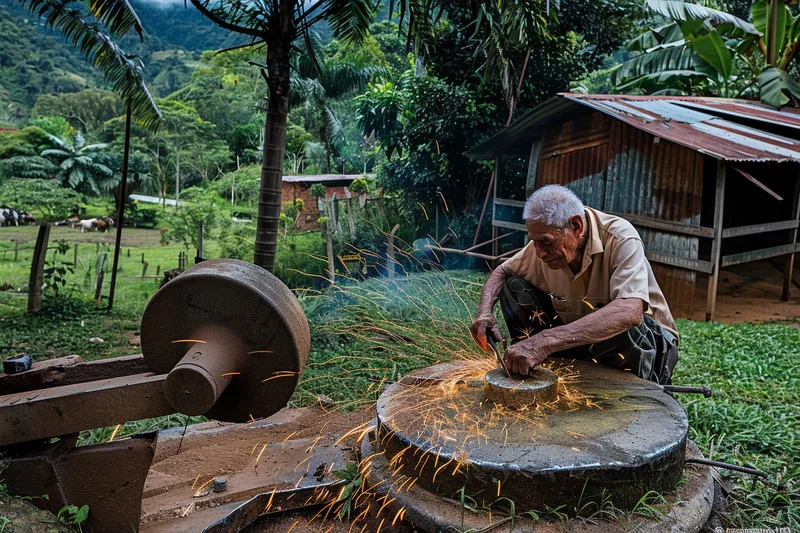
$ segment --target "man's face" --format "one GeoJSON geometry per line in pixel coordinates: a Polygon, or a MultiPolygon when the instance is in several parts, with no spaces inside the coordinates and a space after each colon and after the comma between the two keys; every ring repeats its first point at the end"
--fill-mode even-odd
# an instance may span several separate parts
{"type": "Polygon", "coordinates": [[[557,270],[567,267],[573,261],[577,259],[580,238],[583,228],[583,220],[578,216],[571,219],[567,229],[555,228],[536,221],[526,221],[528,237],[533,243],[537,255],[550,269],[557,270]]]}

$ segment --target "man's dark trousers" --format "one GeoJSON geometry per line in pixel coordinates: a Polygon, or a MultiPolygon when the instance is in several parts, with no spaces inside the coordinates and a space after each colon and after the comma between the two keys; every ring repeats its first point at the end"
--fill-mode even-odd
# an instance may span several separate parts
{"type": "MultiPolygon", "coordinates": [[[[648,315],[643,315],[643,323],[602,342],[553,353],[552,356],[573,359],[592,359],[601,364],[621,369],[628,369],[640,377],[661,384],[670,384],[673,370],[678,358],[677,347],[674,336],[648,315]]],[[[551,327],[563,325],[559,317],[557,317],[549,295],[520,276],[512,276],[506,280],[500,298],[501,309],[510,334],[512,344],[551,327]]]]}

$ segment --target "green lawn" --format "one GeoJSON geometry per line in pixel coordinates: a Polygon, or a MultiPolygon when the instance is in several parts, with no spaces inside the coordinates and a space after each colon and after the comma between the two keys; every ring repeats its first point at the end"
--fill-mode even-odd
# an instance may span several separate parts
{"type": "MultiPolygon", "coordinates": [[[[675,384],[713,386],[715,394],[710,400],[693,394],[676,396],[687,412],[691,423],[690,437],[713,459],[756,467],[771,474],[766,482],[726,471],[719,472],[732,485],[732,504],[726,516],[729,527],[800,527],[800,497],[798,493],[800,445],[799,433],[800,329],[795,323],[720,325],[681,320],[677,323],[682,337],[681,358],[675,373],[675,384]]],[[[454,271],[446,275],[433,273],[418,274],[397,283],[377,278],[325,292],[298,291],[312,329],[312,347],[309,362],[291,405],[300,406],[314,403],[316,394],[326,394],[346,409],[373,403],[381,381],[446,358],[476,355],[478,350],[469,339],[468,331],[485,274],[454,271]]],[[[156,286],[155,281],[134,279],[141,273],[141,251],[152,265],[161,263],[162,269],[176,267],[179,246],[159,247],[157,230],[126,230],[132,250],[130,260],[125,247],[116,309],[110,313],[94,309],[35,317],[24,315],[24,297],[0,292],[0,356],[27,350],[38,359],[76,353],[88,359],[138,353],[138,346],[131,345],[130,337],[137,332],[139,315],[156,286]],[[106,340],[103,344],[88,343],[89,338],[97,336],[106,340]]],[[[12,268],[8,259],[0,260],[0,283],[11,278],[14,286],[24,286],[28,269],[22,256],[12,268]]],[[[143,429],[184,423],[184,417],[175,416],[165,419],[126,424],[123,435],[143,429]]],[[[107,438],[107,429],[86,434],[87,441],[107,438]]],[[[94,244],[85,243],[87,262],[97,252],[94,244]]],[[[301,251],[301,244],[317,238],[309,236],[296,241],[296,251],[301,251]]],[[[63,233],[63,238],[79,238],[75,234],[63,233]]],[[[93,233],[88,239],[104,238],[93,233]]],[[[62,238],[61,229],[54,238],[62,238]]]]}

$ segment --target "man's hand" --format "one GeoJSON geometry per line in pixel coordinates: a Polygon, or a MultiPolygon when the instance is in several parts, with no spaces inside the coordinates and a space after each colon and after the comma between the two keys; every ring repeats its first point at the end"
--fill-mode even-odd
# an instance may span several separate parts
{"type": "Polygon", "coordinates": [[[498,324],[493,315],[479,315],[475,320],[470,329],[473,338],[480,348],[485,352],[489,351],[487,340],[487,335],[491,334],[495,341],[502,342],[502,335],[498,324]]]}
{"type": "Polygon", "coordinates": [[[510,372],[525,376],[536,366],[542,363],[553,351],[547,345],[545,339],[537,334],[525,340],[517,343],[509,347],[504,354],[504,358],[506,365],[510,372]]]}

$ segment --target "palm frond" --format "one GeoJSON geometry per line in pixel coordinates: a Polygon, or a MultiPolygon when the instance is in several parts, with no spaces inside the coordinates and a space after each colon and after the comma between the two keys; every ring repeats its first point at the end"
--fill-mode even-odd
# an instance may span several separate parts
{"type": "Polygon", "coordinates": [[[323,118],[324,126],[328,138],[332,140],[340,138],[343,132],[343,127],[340,121],[329,107],[325,106],[323,110],[323,118]]]}
{"type": "Polygon", "coordinates": [[[45,19],[45,24],[61,33],[96,67],[103,73],[104,77],[125,102],[130,105],[132,116],[139,124],[151,131],[156,131],[161,118],[161,114],[142,77],[143,64],[140,59],[127,55],[105,34],[100,31],[97,24],[86,21],[79,11],[68,8],[58,0],[23,0],[23,4],[34,14],[45,19]]]}
{"type": "Polygon", "coordinates": [[[70,145],[60,138],[56,136],[48,133],[46,138],[48,143],[52,146],[56,147],[56,149],[65,151],[66,152],[70,152],[74,151],[70,145]]]}
{"type": "Polygon", "coordinates": [[[96,144],[85,146],[86,147],[81,148],[80,152],[90,152],[104,150],[109,147],[109,143],[98,143],[100,144],[96,144]]]}
{"type": "Polygon", "coordinates": [[[90,10],[94,17],[106,27],[113,37],[119,38],[127,34],[132,28],[139,35],[141,42],[144,39],[143,28],[140,20],[128,0],[90,0],[89,3],[90,10]]]}
{"type": "Polygon", "coordinates": [[[225,29],[263,39],[269,32],[268,24],[272,11],[273,2],[254,0],[191,0],[192,5],[206,17],[219,26],[225,29]]]}
{"type": "Polygon", "coordinates": [[[319,80],[307,78],[301,78],[293,76],[290,80],[290,88],[293,97],[304,100],[313,100],[320,101],[324,99],[326,95],[326,92],[319,80]]]}
{"type": "Polygon", "coordinates": [[[361,41],[368,32],[370,24],[374,17],[375,7],[370,0],[329,0],[321,13],[330,23],[334,35],[344,43],[356,43],[361,41]]]}
{"type": "Polygon", "coordinates": [[[60,158],[70,157],[71,153],[67,151],[58,149],[46,149],[39,154],[43,157],[53,156],[60,158]]]}
{"type": "Polygon", "coordinates": [[[663,16],[678,22],[686,22],[690,20],[702,19],[713,27],[724,25],[730,25],[734,28],[747,34],[754,35],[762,35],[752,24],[726,12],[717,10],[700,5],[678,0],[646,0],[646,6],[653,11],[663,16]]]}
{"type": "Polygon", "coordinates": [[[692,51],[684,42],[679,42],[660,45],[630,59],[624,63],[612,73],[612,83],[616,85],[633,79],[663,71],[684,70],[689,70],[693,69],[692,51]]]}

